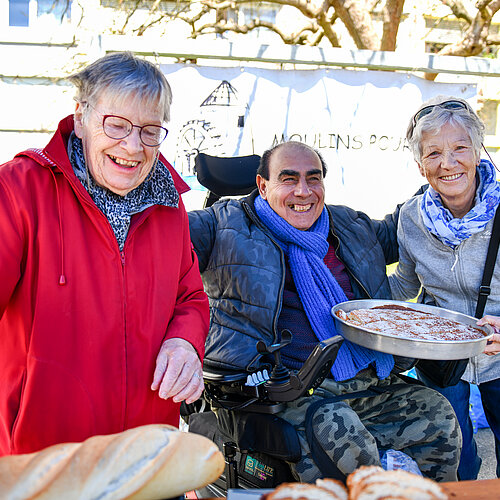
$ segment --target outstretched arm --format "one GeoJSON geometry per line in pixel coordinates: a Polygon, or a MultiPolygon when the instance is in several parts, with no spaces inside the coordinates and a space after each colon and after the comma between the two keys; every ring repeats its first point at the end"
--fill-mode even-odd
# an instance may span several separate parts
{"type": "MultiPolygon", "coordinates": [[[[387,265],[398,261],[398,239],[397,234],[399,221],[400,211],[405,202],[404,202],[397,205],[395,209],[392,213],[388,214],[381,220],[372,220],[378,239],[384,251],[387,265]]],[[[427,189],[428,185],[424,185],[412,196],[416,196],[422,194],[427,189]]]]}

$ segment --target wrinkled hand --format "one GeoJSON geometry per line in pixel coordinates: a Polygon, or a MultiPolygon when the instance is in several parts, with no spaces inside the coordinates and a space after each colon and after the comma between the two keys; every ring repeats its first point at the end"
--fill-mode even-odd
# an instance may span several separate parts
{"type": "Polygon", "coordinates": [[[202,375],[202,366],[200,360],[196,351],[192,345],[184,339],[176,338],[164,340],[156,360],[156,368],[154,374],[153,382],[151,386],[151,390],[159,390],[159,397],[165,399],[172,398],[174,402],[178,403],[184,400],[189,404],[197,400],[201,395],[204,387],[202,375]]]}
{"type": "Polygon", "coordinates": [[[480,326],[487,324],[491,325],[495,332],[493,336],[489,341],[484,351],[485,354],[490,355],[497,355],[500,351],[500,317],[490,315],[486,315],[477,322],[477,325],[480,326]]]}

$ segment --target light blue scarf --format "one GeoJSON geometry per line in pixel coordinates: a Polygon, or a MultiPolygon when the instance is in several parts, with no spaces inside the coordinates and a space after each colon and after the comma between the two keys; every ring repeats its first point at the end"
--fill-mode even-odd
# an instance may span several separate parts
{"type": "Polygon", "coordinates": [[[445,244],[453,248],[472,235],[481,232],[493,217],[500,200],[500,187],[496,179],[496,172],[492,163],[487,160],[482,160],[477,168],[480,179],[480,183],[476,195],[476,204],[462,219],[454,218],[450,211],[443,206],[440,195],[431,187],[427,189],[422,198],[420,209],[424,224],[429,231],[445,244]]]}
{"type": "MultiPolygon", "coordinates": [[[[289,259],[289,263],[293,279],[308,319],[315,334],[320,341],[327,339],[337,334],[331,312],[331,308],[338,303],[348,300],[344,292],[326,265],[323,260],[329,248],[327,238],[329,230],[329,217],[325,207],[320,216],[310,229],[306,231],[299,230],[292,226],[272,210],[267,201],[263,200],[259,195],[255,201],[255,209],[260,219],[272,233],[289,259]]],[[[344,340],[331,371],[335,380],[339,381],[348,380],[373,363],[380,379],[388,377],[394,365],[393,356],[365,348],[344,340]]]]}

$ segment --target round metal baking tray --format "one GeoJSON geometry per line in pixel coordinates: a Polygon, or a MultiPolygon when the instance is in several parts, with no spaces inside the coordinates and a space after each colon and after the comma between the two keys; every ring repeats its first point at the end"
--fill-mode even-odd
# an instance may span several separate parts
{"type": "Polygon", "coordinates": [[[423,359],[450,360],[470,358],[483,352],[487,343],[494,333],[493,329],[489,324],[478,328],[476,318],[453,311],[429,305],[388,300],[361,299],[348,301],[335,305],[331,310],[337,331],[340,335],[352,342],[377,351],[413,358],[423,359]],[[368,309],[384,305],[397,305],[432,314],[484,330],[485,337],[480,339],[454,341],[450,340],[442,340],[412,339],[369,330],[350,324],[336,316],[336,310],[342,310],[347,313],[356,309],[368,309]]]}

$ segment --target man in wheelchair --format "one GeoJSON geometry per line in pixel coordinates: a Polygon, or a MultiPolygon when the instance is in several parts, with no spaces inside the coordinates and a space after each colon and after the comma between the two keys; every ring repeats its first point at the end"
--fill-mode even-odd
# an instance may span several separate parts
{"type": "MultiPolygon", "coordinates": [[[[461,445],[461,439],[455,415],[448,401],[436,392],[420,385],[409,383],[397,374],[404,369],[389,355],[364,348],[337,337],[331,311],[333,305],[349,299],[391,297],[385,266],[398,260],[396,239],[397,211],[380,222],[344,206],[324,206],[324,180],[326,165],[318,152],[302,143],[287,142],[265,151],[257,171],[257,189],[241,200],[225,199],[206,209],[189,213],[191,235],[211,309],[211,325],[206,344],[204,371],[206,380],[223,380],[228,384],[211,401],[222,400],[241,377],[254,373],[254,393],[259,396],[257,388],[269,377],[262,369],[269,367],[272,354],[277,358],[278,370],[300,370],[317,345],[336,344],[337,355],[324,380],[313,392],[292,401],[278,395],[279,406],[269,403],[270,427],[278,416],[295,430],[298,449],[293,456],[284,455],[296,480],[311,482],[323,476],[342,478],[361,465],[380,465],[380,456],[388,449],[400,450],[413,458],[424,475],[439,481],[455,480],[461,445]]],[[[265,433],[268,425],[253,420],[250,407],[218,405],[218,424],[241,437],[242,422],[254,426],[254,434],[265,433]]],[[[300,387],[293,378],[288,387],[300,387]]],[[[280,373],[272,376],[278,381],[280,373]]]]}

